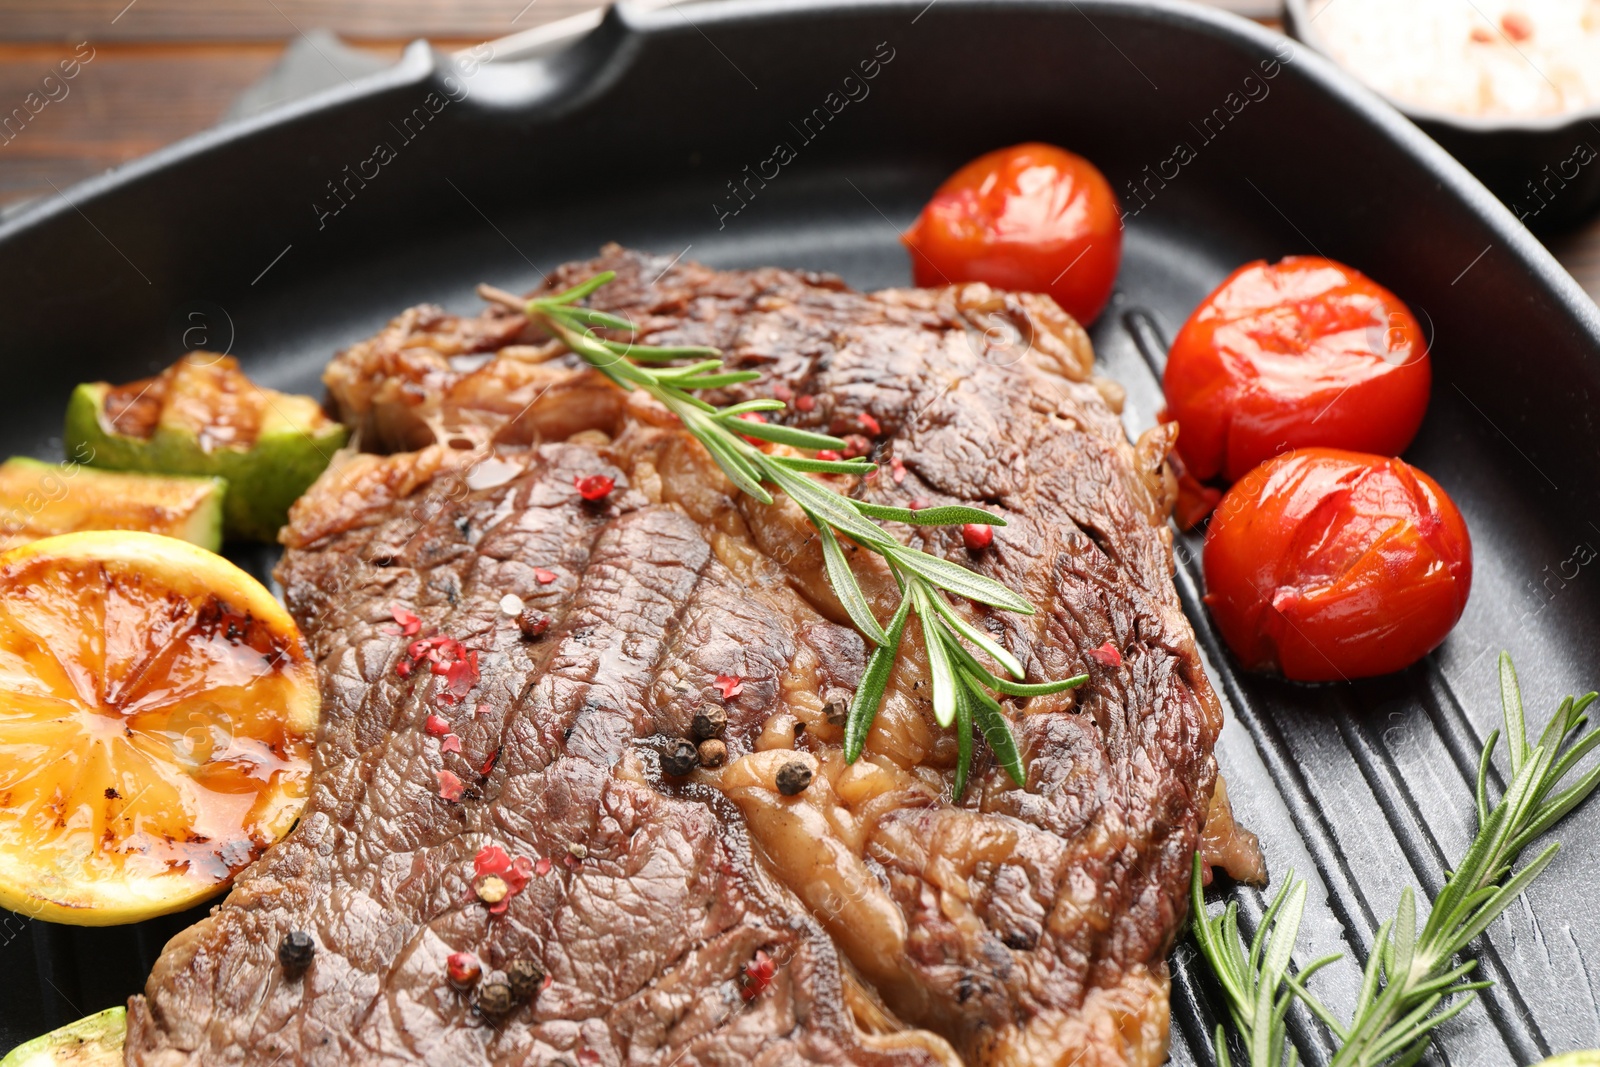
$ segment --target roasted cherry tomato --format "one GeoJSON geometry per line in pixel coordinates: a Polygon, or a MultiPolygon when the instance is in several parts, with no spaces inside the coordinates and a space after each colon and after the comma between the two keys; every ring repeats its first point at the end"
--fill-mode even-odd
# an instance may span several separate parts
{"type": "Polygon", "coordinates": [[[1256,465],[1288,449],[1310,446],[1338,447],[1393,456],[1407,448],[1423,419],[1432,379],[1424,332],[1399,298],[1355,270],[1325,258],[1288,257],[1273,265],[1259,260],[1238,269],[1192,313],[1173,344],[1163,377],[1168,412],[1182,427],[1177,448],[1196,478],[1237,480],[1256,465]]]}
{"type": "Polygon", "coordinates": [[[1326,681],[1376,675],[1404,668],[1437,647],[1463,613],[1471,581],[1471,550],[1467,528],[1457,507],[1431,477],[1395,458],[1312,447],[1280,456],[1253,470],[1231,488],[1214,513],[1204,547],[1205,599],[1228,645],[1249,670],[1275,671],[1299,681],[1326,681]]]}
{"type": "Polygon", "coordinates": [[[1083,324],[1093,320],[1107,301],[1120,263],[1122,239],[1121,210],[1108,182],[1094,165],[1072,153],[1044,143],[1029,143],[989,153],[968,163],[943,183],[903,238],[911,253],[914,280],[918,286],[937,286],[960,282],[984,282],[1002,289],[1046,293],[1083,324]]]}

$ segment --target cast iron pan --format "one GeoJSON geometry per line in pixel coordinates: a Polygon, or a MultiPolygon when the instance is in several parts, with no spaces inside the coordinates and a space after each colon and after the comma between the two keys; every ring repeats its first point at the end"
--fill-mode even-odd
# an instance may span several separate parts
{"type": "MultiPolygon", "coordinates": [[[[259,380],[278,388],[313,392],[329,355],[416,301],[472,310],[475,282],[526,288],[547,268],[613,240],[728,267],[770,264],[833,270],[863,289],[910,280],[897,235],[943,176],[977,152],[1032,138],[1071,146],[1104,167],[1129,209],[1126,255],[1115,300],[1093,329],[1099,357],[1129,389],[1128,427],[1152,422],[1166,337],[1230,268],[1255,257],[1319,251],[1368,271],[1407,299],[1433,332],[1436,384],[1425,427],[1407,458],[1438,478],[1465,510],[1476,546],[1475,588],[1465,618],[1440,651],[1408,671],[1379,681],[1312,688],[1244,676],[1217,642],[1199,603],[1197,541],[1181,540],[1176,579],[1230,713],[1219,753],[1242,819],[1259,832],[1275,876],[1293,867],[1313,880],[1301,958],[1347,949],[1359,960],[1405,884],[1434,892],[1471,833],[1473,758],[1498,717],[1494,661],[1502,647],[1514,654],[1539,725],[1562,695],[1600,684],[1600,580],[1586,544],[1599,544],[1600,314],[1557,264],[1486,190],[1411,124],[1314,55],[1237,18],[1174,3],[879,0],[855,5],[789,0],[610,15],[596,32],[558,54],[465,72],[417,45],[397,69],[253,120],[203,135],[76,188],[0,227],[0,315],[6,343],[5,450],[58,458],[61,411],[75,381],[143,376],[177,357],[197,320],[259,380]],[[860,98],[833,110],[861,61],[890,54],[860,98]],[[783,141],[796,157],[765,183],[744,183],[783,141]],[[363,165],[381,142],[395,151],[368,181],[342,184],[363,165]],[[1194,158],[1170,163],[1180,142],[1194,158]]],[[[1442,1033],[1443,1057],[1467,1063],[1527,1064],[1548,1053],[1600,1044],[1593,966],[1600,961],[1592,888],[1600,879],[1600,810],[1592,802],[1561,825],[1566,851],[1474,948],[1498,985],[1442,1033]]],[[[9,917],[0,926],[0,1033],[6,1045],[135,993],[161,944],[193,914],[120,929],[80,930],[9,917]]],[[[1217,1000],[1186,942],[1174,951],[1174,1060],[1208,1063],[1217,1000]]],[[[1336,1011],[1347,1011],[1359,982],[1354,963],[1323,972],[1315,984],[1336,1011]]],[[[1302,1015],[1293,1030],[1308,1062],[1328,1058],[1302,1015]]],[[[1239,890],[1247,918],[1260,914],[1260,895],[1239,890]]]]}

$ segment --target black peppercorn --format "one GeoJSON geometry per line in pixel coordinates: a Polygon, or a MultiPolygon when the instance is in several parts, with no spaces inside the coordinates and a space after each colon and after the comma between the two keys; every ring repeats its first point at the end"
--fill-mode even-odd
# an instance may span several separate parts
{"type": "Polygon", "coordinates": [[[664,773],[677,777],[685,776],[692,772],[698,763],[698,752],[696,746],[688,740],[679,738],[669,742],[661,758],[661,763],[664,773]]]}
{"type": "Polygon", "coordinates": [[[784,764],[777,773],[776,782],[779,792],[785,796],[794,796],[805,790],[811,783],[814,774],[805,762],[795,760],[784,764]]]}
{"type": "Polygon", "coordinates": [[[514,1003],[512,989],[505,982],[495,981],[482,985],[477,998],[477,1007],[483,1014],[491,1016],[501,1016],[510,1011],[514,1003]]]}
{"type": "Polygon", "coordinates": [[[844,701],[831,701],[825,706],[824,713],[827,721],[830,725],[841,727],[845,725],[848,717],[848,707],[844,701]]]}
{"type": "Polygon", "coordinates": [[[506,969],[507,979],[511,993],[519,1000],[530,1000],[539,992],[545,976],[543,969],[536,962],[526,959],[519,959],[512,962],[506,969]]]}
{"type": "Polygon", "coordinates": [[[727,751],[725,743],[719,739],[711,738],[701,742],[697,749],[701,765],[710,768],[720,767],[727,759],[727,751]]]}
{"type": "Polygon", "coordinates": [[[719,705],[706,705],[696,711],[691,722],[691,731],[695,740],[702,741],[721,736],[726,728],[727,714],[725,708],[719,705]]]}
{"type": "Polygon", "coordinates": [[[278,957],[281,965],[285,972],[292,977],[297,976],[305,971],[312,961],[316,950],[316,944],[310,934],[304,931],[296,930],[285,934],[278,947],[278,957]]]}

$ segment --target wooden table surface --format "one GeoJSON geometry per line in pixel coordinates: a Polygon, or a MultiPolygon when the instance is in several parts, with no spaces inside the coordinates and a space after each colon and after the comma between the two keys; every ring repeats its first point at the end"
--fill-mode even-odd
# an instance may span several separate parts
{"type": "MultiPolygon", "coordinates": [[[[241,92],[270,71],[288,43],[317,28],[332,30],[351,44],[380,57],[394,59],[407,42],[424,36],[444,48],[457,48],[539,26],[594,7],[595,0],[0,0],[0,120],[40,87],[40,78],[76,53],[94,58],[19,131],[0,128],[0,206],[43,195],[217,123],[241,92]]],[[[1549,241],[1557,256],[1592,296],[1600,300],[1600,219],[1577,231],[1549,241]]],[[[1272,22],[1279,8],[1277,0],[1204,0],[1265,22],[1272,22]]]]}

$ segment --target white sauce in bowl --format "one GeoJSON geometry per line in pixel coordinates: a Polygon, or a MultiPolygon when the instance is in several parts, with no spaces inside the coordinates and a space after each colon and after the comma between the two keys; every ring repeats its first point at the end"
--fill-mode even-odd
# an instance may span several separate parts
{"type": "Polygon", "coordinates": [[[1310,0],[1311,30],[1335,59],[1368,84],[1403,105],[1468,116],[1521,118],[1556,115],[1600,105],[1600,0],[1310,0]]]}

